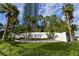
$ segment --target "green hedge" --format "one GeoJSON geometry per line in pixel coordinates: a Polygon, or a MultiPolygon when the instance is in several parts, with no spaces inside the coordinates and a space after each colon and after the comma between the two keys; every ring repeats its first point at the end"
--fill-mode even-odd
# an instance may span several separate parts
{"type": "Polygon", "coordinates": [[[31,38],[31,40],[48,40],[48,38],[31,38]]]}
{"type": "Polygon", "coordinates": [[[8,42],[4,42],[0,43],[0,57],[1,55],[4,56],[79,56],[79,42],[78,41],[76,42],[67,43],[61,42],[45,43],[22,43],[8,42]]]}

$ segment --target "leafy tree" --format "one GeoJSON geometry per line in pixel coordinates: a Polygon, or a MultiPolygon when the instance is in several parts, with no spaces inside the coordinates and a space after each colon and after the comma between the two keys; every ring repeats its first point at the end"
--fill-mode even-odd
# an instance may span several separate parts
{"type": "Polygon", "coordinates": [[[59,23],[58,21],[59,21],[57,16],[56,15],[52,15],[50,18],[50,31],[53,32],[58,32],[59,28],[58,30],[59,23]]]}
{"type": "Polygon", "coordinates": [[[19,24],[13,29],[13,33],[19,34],[20,33],[25,33],[25,29],[26,31],[25,26],[19,24]]]}
{"type": "Polygon", "coordinates": [[[59,31],[62,32],[66,32],[68,35],[68,27],[66,22],[64,21],[60,21],[59,27],[59,31]]]}
{"type": "Polygon", "coordinates": [[[49,28],[51,33],[58,32],[67,32],[68,34],[68,29],[65,21],[61,21],[63,20],[59,17],[55,15],[51,15],[53,16],[50,16],[49,28]]]}

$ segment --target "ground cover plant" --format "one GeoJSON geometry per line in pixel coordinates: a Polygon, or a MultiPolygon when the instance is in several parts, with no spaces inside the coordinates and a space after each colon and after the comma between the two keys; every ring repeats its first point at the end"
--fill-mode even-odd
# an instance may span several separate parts
{"type": "Polygon", "coordinates": [[[78,56],[79,54],[79,43],[77,40],[76,42],[68,43],[60,42],[46,43],[22,43],[8,42],[0,42],[0,55],[7,56],[78,56]]]}

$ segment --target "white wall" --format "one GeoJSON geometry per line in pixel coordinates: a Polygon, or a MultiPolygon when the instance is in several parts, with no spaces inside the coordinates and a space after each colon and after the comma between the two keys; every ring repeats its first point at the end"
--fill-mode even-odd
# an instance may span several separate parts
{"type": "MultiPolygon", "coordinates": [[[[25,33],[19,34],[15,34],[15,38],[23,37],[28,38],[48,38],[47,33],[49,32],[33,32],[29,33],[25,33]]],[[[12,34],[12,37],[14,37],[14,34],[12,34]]]]}
{"type": "Polygon", "coordinates": [[[61,32],[63,33],[55,33],[55,40],[60,41],[67,42],[67,39],[66,32],[61,32]]]}
{"type": "Polygon", "coordinates": [[[30,32],[32,33],[27,33],[27,38],[29,36],[31,38],[48,38],[47,33],[48,32],[30,32]]]}
{"type": "MultiPolygon", "coordinates": [[[[48,38],[47,33],[49,32],[33,32],[29,33],[26,34],[24,32],[23,34],[19,34],[17,35],[16,33],[15,37],[17,38],[25,36],[23,37],[28,38],[48,38]]],[[[67,42],[66,32],[61,32],[63,33],[54,33],[54,40],[59,41],[67,42]]]]}

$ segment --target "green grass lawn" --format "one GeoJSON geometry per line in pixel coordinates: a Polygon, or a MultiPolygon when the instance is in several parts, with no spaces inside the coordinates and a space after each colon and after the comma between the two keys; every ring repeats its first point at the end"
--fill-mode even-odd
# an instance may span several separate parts
{"type": "Polygon", "coordinates": [[[79,43],[77,40],[76,42],[68,43],[61,42],[53,43],[21,43],[7,42],[1,42],[0,45],[0,55],[11,56],[75,56],[79,55],[79,43]]]}

